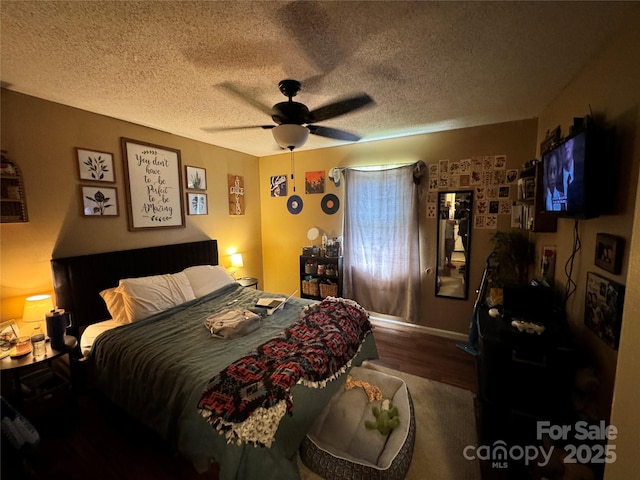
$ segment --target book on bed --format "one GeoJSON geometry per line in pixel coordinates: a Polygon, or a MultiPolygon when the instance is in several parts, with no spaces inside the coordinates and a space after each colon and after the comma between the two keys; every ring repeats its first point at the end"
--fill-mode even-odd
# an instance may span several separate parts
{"type": "Polygon", "coordinates": [[[276,311],[281,308],[283,308],[287,301],[291,298],[297,293],[297,289],[288,297],[265,297],[258,299],[255,306],[257,307],[266,308],[267,315],[271,315],[276,311]]]}

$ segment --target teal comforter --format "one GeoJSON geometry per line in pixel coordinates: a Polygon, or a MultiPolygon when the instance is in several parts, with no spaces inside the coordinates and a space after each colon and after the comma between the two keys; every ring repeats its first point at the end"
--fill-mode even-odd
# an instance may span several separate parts
{"type": "MultiPolygon", "coordinates": [[[[155,431],[171,444],[201,472],[208,470],[211,460],[220,463],[220,480],[243,479],[299,479],[295,452],[316,417],[332,396],[344,384],[345,374],[320,390],[297,385],[292,388],[294,408],[293,415],[283,417],[273,444],[270,448],[230,444],[198,413],[197,404],[209,380],[228,365],[268,340],[299,319],[302,308],[312,302],[292,297],[283,308],[272,315],[264,317],[260,328],[246,336],[232,340],[213,338],[203,323],[207,316],[228,308],[254,308],[257,299],[266,296],[279,296],[232,284],[208,295],[149,318],[105,332],[96,339],[88,360],[89,378],[92,385],[134,418],[155,431]]],[[[364,360],[378,357],[372,334],[365,338],[362,348],[353,361],[353,365],[358,365],[364,360]]]]}

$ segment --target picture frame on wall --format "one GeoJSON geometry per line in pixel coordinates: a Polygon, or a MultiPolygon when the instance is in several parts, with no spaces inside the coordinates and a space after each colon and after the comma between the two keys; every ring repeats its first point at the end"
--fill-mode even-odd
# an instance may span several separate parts
{"type": "Polygon", "coordinates": [[[285,175],[270,176],[270,193],[271,197],[286,197],[288,192],[287,191],[287,176],[285,175]]]}
{"type": "Polygon", "coordinates": [[[619,274],[621,270],[624,242],[624,238],[604,233],[597,233],[596,238],[595,259],[594,261],[595,265],[613,274],[619,274]]]}
{"type": "Polygon", "coordinates": [[[618,349],[624,298],[624,286],[593,272],[587,272],[587,282],[585,300],[585,314],[584,321],[586,326],[590,329],[603,341],[612,348],[616,350],[618,349]]]}
{"type": "Polygon", "coordinates": [[[323,194],[325,191],[325,171],[313,171],[311,172],[305,172],[305,194],[323,194]]]}
{"type": "Polygon", "coordinates": [[[206,169],[197,167],[190,166],[186,166],[186,175],[187,189],[192,190],[198,190],[203,191],[207,189],[206,174],[206,169]]]}
{"type": "Polygon", "coordinates": [[[93,186],[86,186],[81,186],[82,204],[82,215],[88,217],[96,217],[119,216],[117,200],[117,190],[115,187],[93,186]]]}
{"type": "Polygon", "coordinates": [[[245,215],[245,195],[244,176],[233,174],[228,174],[227,188],[229,201],[229,215],[245,215]]]}
{"type": "Polygon", "coordinates": [[[183,206],[183,192],[181,174],[181,150],[121,137],[121,143],[125,175],[129,231],[164,228],[185,228],[185,218],[183,206]]]}
{"type": "Polygon", "coordinates": [[[80,180],[111,183],[115,183],[115,173],[112,153],[93,150],[75,147],[77,160],[79,176],[80,180]]]}
{"type": "Polygon", "coordinates": [[[207,194],[203,193],[187,193],[187,210],[189,215],[208,215],[208,207],[207,194]]]}

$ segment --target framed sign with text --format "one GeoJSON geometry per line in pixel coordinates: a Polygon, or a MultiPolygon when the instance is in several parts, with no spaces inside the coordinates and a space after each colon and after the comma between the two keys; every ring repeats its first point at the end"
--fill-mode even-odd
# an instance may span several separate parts
{"type": "Polygon", "coordinates": [[[126,185],[127,203],[129,214],[129,231],[157,228],[180,228],[185,226],[185,219],[183,210],[181,172],[181,158],[179,150],[134,140],[121,138],[126,185]]]}

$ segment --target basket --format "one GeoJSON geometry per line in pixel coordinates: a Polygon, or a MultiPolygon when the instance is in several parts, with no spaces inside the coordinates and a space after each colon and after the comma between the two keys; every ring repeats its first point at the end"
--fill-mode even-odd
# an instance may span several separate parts
{"type": "Polygon", "coordinates": [[[302,283],[302,293],[306,295],[314,296],[318,296],[319,292],[318,287],[318,283],[316,282],[309,281],[303,280],[302,283]]]}
{"type": "Polygon", "coordinates": [[[337,284],[327,284],[321,283],[319,287],[320,289],[320,296],[324,298],[328,296],[337,296],[338,287],[337,284]]]}

